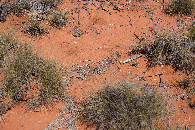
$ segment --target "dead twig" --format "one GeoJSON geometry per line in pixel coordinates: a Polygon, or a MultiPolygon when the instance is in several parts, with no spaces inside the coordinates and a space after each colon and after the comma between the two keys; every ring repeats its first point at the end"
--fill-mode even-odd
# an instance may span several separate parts
{"type": "Polygon", "coordinates": [[[122,8],[117,6],[110,0],[107,0],[112,4],[110,5],[114,6],[114,8],[120,12],[122,10],[126,10],[122,8]]]}
{"type": "Polygon", "coordinates": [[[124,61],[120,61],[121,64],[122,62],[122,64],[130,62],[143,56],[142,55],[142,54],[138,55],[137,55],[131,58],[124,61]]]}
{"type": "Polygon", "coordinates": [[[159,75],[160,76],[166,71],[163,71],[163,72],[152,75],[148,76],[149,77],[158,76],[159,75]]]}

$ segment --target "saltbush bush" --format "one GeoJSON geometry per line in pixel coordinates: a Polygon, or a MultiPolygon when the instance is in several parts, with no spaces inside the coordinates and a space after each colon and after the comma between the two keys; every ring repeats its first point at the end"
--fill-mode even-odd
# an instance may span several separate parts
{"type": "Polygon", "coordinates": [[[51,26],[58,28],[60,27],[64,27],[68,19],[67,16],[67,12],[65,13],[54,12],[50,20],[49,21],[51,26]]]}
{"type": "Polygon", "coordinates": [[[6,20],[7,15],[10,14],[11,10],[10,12],[10,4],[6,2],[5,2],[1,4],[0,5],[0,22],[5,22],[6,20]]]}
{"type": "Polygon", "coordinates": [[[40,0],[40,2],[43,6],[47,6],[51,8],[57,8],[57,5],[63,0],[40,0]]]}
{"type": "Polygon", "coordinates": [[[188,78],[186,78],[180,81],[177,81],[178,85],[178,87],[182,88],[183,89],[190,89],[192,87],[192,83],[191,85],[192,81],[188,78]]]}
{"type": "Polygon", "coordinates": [[[2,68],[2,64],[4,61],[4,57],[8,52],[10,50],[15,48],[17,44],[17,40],[18,39],[14,38],[13,34],[9,33],[10,34],[1,33],[0,36],[0,68],[2,68]]]}
{"type": "Polygon", "coordinates": [[[43,14],[49,14],[54,11],[57,8],[58,4],[63,0],[14,0],[10,2],[2,2],[2,4],[0,4],[0,22],[5,22],[6,20],[7,15],[9,14],[13,14],[17,16],[21,16],[24,12],[28,11],[37,10],[37,11],[42,13],[43,14]]]}
{"type": "Polygon", "coordinates": [[[152,129],[160,117],[167,112],[166,102],[161,96],[160,94],[150,87],[145,86],[139,87],[134,85],[130,83],[123,83],[125,84],[120,84],[113,86],[107,86],[96,94],[92,95],[81,103],[82,112],[81,113],[81,119],[85,122],[90,126],[92,125],[97,127],[97,129],[117,129],[121,130],[126,129],[152,129]]]}
{"type": "Polygon", "coordinates": [[[14,1],[10,3],[10,9],[11,13],[15,14],[17,16],[21,16],[21,14],[22,14],[26,11],[31,9],[32,7],[32,3],[30,3],[34,0],[14,0],[14,1]]]}
{"type": "Polygon", "coordinates": [[[173,34],[160,35],[156,37],[154,43],[150,44],[145,44],[137,46],[136,46],[130,51],[130,55],[133,54],[141,54],[145,55],[148,61],[148,67],[152,67],[157,65],[158,64],[164,64],[171,65],[177,70],[184,70],[187,72],[193,72],[194,70],[195,61],[193,57],[194,54],[193,49],[194,45],[189,38],[185,38],[185,36],[177,36],[177,35],[173,33],[173,34]]]}
{"type": "MultiPolygon", "coordinates": [[[[190,30],[188,32],[190,33],[188,35],[192,42],[194,42],[195,40],[195,22],[193,23],[192,24],[188,30],[190,30]]],[[[194,51],[195,51],[195,50],[194,49],[194,51]]]]}
{"type": "Polygon", "coordinates": [[[175,14],[182,15],[191,15],[194,11],[195,5],[194,0],[172,0],[174,1],[170,2],[168,6],[165,10],[165,12],[171,15],[175,14]]]}
{"type": "MultiPolygon", "coordinates": [[[[18,101],[29,101],[33,103],[35,107],[42,104],[42,105],[46,105],[50,103],[59,99],[62,99],[62,97],[64,93],[64,85],[62,79],[62,74],[61,67],[53,61],[45,60],[39,57],[35,54],[33,52],[30,46],[26,45],[21,45],[17,43],[12,43],[12,41],[16,42],[15,41],[13,37],[6,35],[0,37],[0,41],[4,41],[3,43],[6,49],[3,50],[2,56],[4,60],[2,60],[3,71],[5,76],[4,87],[5,87],[8,94],[13,100],[18,101]],[[39,94],[33,96],[28,94],[32,92],[30,91],[35,91],[39,94]],[[37,85],[33,86],[29,82],[33,82],[35,81],[37,85]],[[12,48],[13,45],[11,44],[17,44],[13,47],[12,48]]],[[[33,107],[32,104],[31,107],[33,107]]]]}
{"type": "Polygon", "coordinates": [[[41,25],[40,26],[41,22],[37,20],[31,19],[26,29],[26,32],[31,35],[33,36],[34,34],[34,36],[43,35],[45,32],[45,30],[41,25]]]}

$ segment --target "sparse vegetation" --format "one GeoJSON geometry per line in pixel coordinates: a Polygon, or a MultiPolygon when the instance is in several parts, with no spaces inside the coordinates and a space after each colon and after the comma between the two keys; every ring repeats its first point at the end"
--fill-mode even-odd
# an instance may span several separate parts
{"type": "Polygon", "coordinates": [[[28,11],[37,10],[37,11],[43,13],[41,14],[46,14],[51,13],[56,9],[58,5],[61,1],[62,0],[37,0],[39,1],[33,0],[14,0],[10,2],[4,2],[1,4],[0,5],[0,22],[5,22],[6,20],[7,15],[9,14],[13,14],[17,16],[21,16],[24,12],[28,11]]]}
{"type": "Polygon", "coordinates": [[[0,36],[0,68],[2,68],[2,64],[4,61],[4,57],[8,52],[10,50],[16,47],[17,43],[17,39],[15,38],[14,37],[11,33],[10,33],[6,35],[5,33],[1,33],[0,36]]]}
{"type": "Polygon", "coordinates": [[[179,81],[177,82],[179,87],[183,89],[190,89],[192,86],[191,82],[193,82],[188,78],[186,78],[181,81],[179,81]]]}
{"type": "Polygon", "coordinates": [[[180,15],[191,15],[193,13],[195,6],[194,0],[172,0],[174,1],[170,2],[168,6],[165,10],[165,12],[171,15],[177,14],[180,15]]]}
{"type": "Polygon", "coordinates": [[[149,87],[146,86],[142,87],[134,86],[133,84],[129,83],[124,83],[126,84],[121,84],[114,86],[108,86],[100,91],[99,90],[98,94],[92,95],[86,100],[82,102],[82,108],[81,116],[84,122],[86,122],[89,126],[94,125],[99,129],[152,129],[154,125],[162,115],[166,113],[167,109],[165,100],[153,89],[149,87]]]}
{"type": "Polygon", "coordinates": [[[31,35],[38,36],[39,35],[43,35],[45,32],[44,28],[40,25],[41,22],[37,20],[30,20],[30,21],[27,28],[26,27],[26,32],[31,35]]]}
{"type": "Polygon", "coordinates": [[[5,103],[1,101],[0,102],[0,116],[3,114],[5,114],[6,108],[5,107],[5,103]]]}
{"type": "Polygon", "coordinates": [[[194,67],[195,61],[193,57],[194,53],[192,50],[193,50],[193,43],[187,38],[173,34],[168,34],[170,35],[161,35],[157,37],[153,44],[151,44],[145,45],[147,44],[137,46],[132,49],[130,53],[130,55],[139,53],[145,55],[148,61],[148,67],[156,66],[158,64],[166,64],[171,65],[177,70],[184,70],[187,72],[192,72],[194,71],[194,67]]]}
{"type": "Polygon", "coordinates": [[[33,0],[14,0],[14,1],[10,3],[10,9],[11,13],[15,14],[17,16],[21,16],[21,14],[22,14],[26,11],[31,9],[32,8],[32,4],[31,4],[33,0]]]}
{"type": "Polygon", "coordinates": [[[6,2],[7,3],[3,2],[5,3],[0,4],[0,22],[5,22],[6,20],[7,15],[10,14],[11,10],[10,12],[10,4],[6,2]]]}
{"type": "Polygon", "coordinates": [[[43,5],[47,6],[51,8],[57,8],[57,5],[63,0],[40,0],[40,3],[43,5]]]}
{"type": "MultiPolygon", "coordinates": [[[[189,29],[188,28],[189,34],[188,35],[192,42],[194,42],[195,40],[195,22],[193,23],[192,24],[189,29]]],[[[195,52],[195,49],[194,50],[195,52]]]]}
{"type": "Polygon", "coordinates": [[[35,107],[42,104],[43,105],[47,105],[53,101],[55,101],[59,99],[62,99],[62,97],[64,93],[64,86],[62,80],[62,74],[61,67],[59,66],[55,63],[51,61],[47,61],[35,55],[30,47],[31,46],[23,45],[19,45],[18,42],[16,47],[14,48],[9,47],[10,46],[12,42],[10,41],[15,41],[13,37],[6,35],[2,36],[1,37],[1,41],[5,41],[2,43],[8,48],[5,52],[9,51],[9,53],[2,53],[2,57],[4,57],[4,59],[2,63],[3,65],[3,70],[5,74],[5,82],[4,86],[8,92],[9,95],[13,100],[18,101],[29,101],[31,104],[31,108],[35,107]],[[30,91],[36,91],[37,95],[28,95],[32,92],[30,91]],[[30,84],[35,81],[37,83],[34,85],[30,84]]]}
{"type": "Polygon", "coordinates": [[[64,27],[68,19],[67,14],[69,13],[65,12],[65,13],[54,12],[50,20],[49,21],[51,26],[54,27],[59,28],[60,27],[64,27]]]}

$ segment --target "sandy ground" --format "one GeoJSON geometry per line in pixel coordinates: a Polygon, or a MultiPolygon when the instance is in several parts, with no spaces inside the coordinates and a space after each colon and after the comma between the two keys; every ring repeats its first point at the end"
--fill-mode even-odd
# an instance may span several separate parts
{"type": "MultiPolygon", "coordinates": [[[[77,3],[65,0],[58,8],[59,11],[72,11],[80,9],[80,14],[76,13],[70,14],[70,17],[74,17],[76,19],[71,19],[63,29],[56,29],[49,26],[47,22],[43,22],[43,26],[48,30],[48,33],[42,36],[34,37],[24,33],[23,31],[28,21],[29,16],[25,15],[21,17],[12,16],[8,16],[7,21],[3,23],[0,23],[1,30],[10,31],[14,32],[22,43],[30,43],[33,45],[33,49],[38,51],[41,56],[54,59],[69,66],[76,66],[87,65],[100,66],[103,60],[114,54],[120,54],[119,62],[130,58],[128,54],[129,51],[132,46],[151,42],[154,38],[152,29],[158,31],[171,31],[180,25],[182,20],[187,24],[190,24],[194,20],[192,16],[190,17],[169,16],[164,13],[162,4],[157,1],[149,0],[145,2],[132,2],[126,5],[124,0],[121,1],[116,5],[126,9],[119,11],[113,8],[113,6],[108,3],[104,5],[105,10],[100,9],[97,2],[94,3],[98,5],[92,5],[91,2],[84,1],[76,4],[77,3]],[[73,37],[81,32],[82,33],[81,37],[73,37]],[[89,11],[83,10],[83,6],[87,7],[89,11]],[[139,36],[138,40],[135,35],[139,36]],[[139,39],[143,40],[141,43],[139,39]]],[[[175,106],[175,113],[173,117],[173,123],[188,125],[195,129],[195,109],[190,109],[188,105],[193,100],[182,100],[180,97],[187,92],[174,87],[170,88],[165,85],[169,84],[172,85],[187,76],[184,73],[179,71],[175,72],[171,66],[158,66],[147,70],[145,58],[142,57],[135,60],[138,64],[137,68],[129,63],[122,64],[118,63],[111,64],[109,68],[104,73],[89,76],[83,79],[74,79],[69,85],[68,91],[69,95],[75,97],[78,101],[88,96],[90,92],[97,92],[105,83],[115,83],[128,78],[131,81],[138,83],[147,83],[152,84],[159,83],[160,79],[159,76],[147,77],[149,76],[163,72],[162,79],[165,84],[158,90],[164,93],[169,93],[173,97],[167,100],[175,106]],[[144,77],[144,80],[140,79],[144,77]]],[[[26,111],[26,102],[22,102],[17,104],[2,117],[0,127],[2,130],[23,129],[31,129],[36,130],[45,128],[47,124],[56,119],[59,111],[63,109],[64,105],[63,103],[59,103],[54,107],[48,110],[44,107],[36,108],[38,110],[26,111]]],[[[85,129],[85,127],[79,124],[79,129],[85,129]]]]}

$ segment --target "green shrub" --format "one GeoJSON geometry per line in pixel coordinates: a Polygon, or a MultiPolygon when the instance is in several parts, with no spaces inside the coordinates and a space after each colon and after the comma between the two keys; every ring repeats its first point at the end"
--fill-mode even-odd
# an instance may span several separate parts
{"type": "Polygon", "coordinates": [[[99,129],[121,129],[119,130],[126,129],[151,129],[157,122],[162,115],[166,113],[167,109],[165,100],[161,96],[160,94],[150,87],[145,86],[143,87],[139,87],[129,83],[121,84],[114,86],[108,86],[98,92],[98,94],[91,95],[87,100],[83,101],[81,106],[82,110],[81,115],[81,119],[89,125],[89,126],[94,125],[99,129]]]}
{"type": "Polygon", "coordinates": [[[41,104],[46,105],[50,103],[59,99],[61,99],[64,94],[64,85],[62,81],[62,74],[61,67],[57,64],[54,62],[40,58],[35,54],[33,52],[31,48],[25,44],[26,45],[20,45],[16,43],[14,43],[15,41],[11,36],[7,36],[5,35],[4,37],[0,39],[0,41],[2,41],[1,39],[8,39],[6,43],[4,44],[9,45],[16,44],[14,48],[13,47],[9,47],[9,53],[2,53],[4,58],[3,62],[2,60],[4,75],[5,73],[5,81],[4,85],[10,97],[16,101],[30,101],[31,105],[31,107],[33,107],[33,103],[35,107],[41,104]],[[29,95],[33,90],[37,91],[38,95],[29,95]],[[36,81],[37,86],[32,86],[31,87],[30,82],[34,82],[32,80],[36,81]]]}
{"type": "Polygon", "coordinates": [[[21,16],[21,14],[28,10],[30,10],[32,8],[32,4],[30,3],[34,0],[15,0],[9,4],[11,5],[10,8],[11,12],[17,16],[21,16]]]}
{"type": "Polygon", "coordinates": [[[45,6],[47,6],[51,8],[57,8],[58,4],[63,0],[40,0],[41,4],[45,6]]]}
{"type": "Polygon", "coordinates": [[[11,10],[10,12],[10,4],[6,2],[2,2],[4,3],[0,4],[0,22],[5,22],[6,20],[7,15],[10,14],[11,10]]]}
{"type": "Polygon", "coordinates": [[[5,33],[1,33],[0,36],[0,69],[2,66],[3,61],[4,63],[4,57],[9,51],[10,50],[16,47],[17,43],[16,37],[15,39],[13,35],[13,34],[10,33],[6,35],[5,33]]]}
{"type": "Polygon", "coordinates": [[[194,70],[195,61],[192,54],[193,44],[189,39],[181,36],[176,36],[175,34],[171,34],[169,35],[161,35],[156,38],[153,44],[151,44],[145,45],[147,44],[137,46],[133,48],[130,52],[130,56],[132,54],[137,54],[137,53],[145,55],[148,61],[148,67],[156,66],[158,64],[166,64],[171,65],[177,70],[184,70],[187,72],[193,72],[194,70]]]}
{"type": "Polygon", "coordinates": [[[170,2],[168,6],[165,10],[165,12],[171,15],[175,14],[182,15],[191,15],[193,13],[195,5],[194,0],[172,0],[174,1],[170,2]]]}
{"type": "Polygon", "coordinates": [[[30,21],[27,28],[26,27],[26,31],[28,34],[38,36],[39,35],[43,35],[45,32],[44,28],[40,25],[41,22],[37,20],[30,20],[30,21]]]}
{"type": "Polygon", "coordinates": [[[194,42],[195,40],[195,22],[190,26],[189,30],[188,28],[189,34],[188,35],[192,42],[194,42]]]}
{"type": "Polygon", "coordinates": [[[42,13],[43,14],[50,14],[52,12],[56,9],[58,5],[62,0],[14,0],[10,2],[4,2],[1,4],[0,5],[0,22],[5,22],[6,20],[7,15],[12,13],[13,14],[17,16],[21,16],[24,12],[28,11],[37,10],[37,11],[42,13]]]}
{"type": "Polygon", "coordinates": [[[190,89],[192,87],[191,80],[188,78],[186,78],[181,81],[179,81],[177,82],[179,87],[183,89],[190,89]]]}
{"type": "Polygon", "coordinates": [[[44,61],[46,62],[42,64],[39,69],[39,72],[38,72],[40,76],[41,89],[40,98],[42,102],[42,104],[47,104],[49,102],[55,101],[57,99],[62,99],[62,97],[64,93],[64,88],[62,80],[62,71],[61,69],[57,69],[59,66],[54,62],[48,61],[44,61]]]}
{"type": "Polygon", "coordinates": [[[50,20],[49,21],[50,25],[57,28],[61,27],[65,27],[64,26],[66,23],[68,19],[67,16],[67,12],[65,13],[54,12],[50,20]]]}
{"type": "Polygon", "coordinates": [[[14,100],[18,101],[27,100],[28,84],[30,77],[34,77],[42,87],[40,89],[39,100],[41,104],[46,104],[53,100],[54,99],[60,99],[60,95],[61,97],[63,93],[62,76],[60,70],[58,70],[55,63],[48,61],[46,61],[38,57],[34,54],[33,54],[32,50],[27,47],[27,45],[23,46],[18,47],[17,51],[14,51],[10,56],[6,58],[6,64],[5,62],[6,70],[6,83],[5,85],[8,91],[11,95],[14,100]]]}
{"type": "MultiPolygon", "coordinates": [[[[0,116],[6,113],[6,110],[5,103],[0,101],[0,116]]],[[[1,121],[1,120],[0,119],[0,121],[1,121]]]]}

